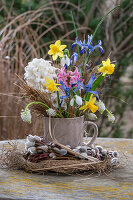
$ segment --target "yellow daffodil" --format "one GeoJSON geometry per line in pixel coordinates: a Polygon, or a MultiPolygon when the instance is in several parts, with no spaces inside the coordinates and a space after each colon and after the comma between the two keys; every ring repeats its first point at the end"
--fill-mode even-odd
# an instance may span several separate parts
{"type": "Polygon", "coordinates": [[[66,47],[66,45],[61,45],[61,42],[62,41],[58,40],[54,43],[56,44],[51,44],[50,46],[50,50],[48,52],[49,55],[52,55],[53,60],[55,60],[59,57],[57,56],[62,57],[63,57],[63,51],[66,47]]]}
{"type": "Polygon", "coordinates": [[[47,77],[45,77],[45,81],[48,82],[43,85],[46,86],[48,91],[50,91],[52,94],[54,91],[58,91],[58,87],[57,89],[56,85],[60,85],[61,84],[56,84],[53,79],[51,79],[47,77]]]}
{"type": "Polygon", "coordinates": [[[103,66],[98,69],[98,71],[103,73],[103,77],[104,76],[107,74],[112,74],[113,73],[115,68],[115,64],[111,64],[110,61],[109,57],[106,61],[102,61],[103,66]]]}
{"type": "Polygon", "coordinates": [[[93,94],[92,94],[89,101],[86,101],[85,105],[79,108],[79,110],[83,110],[84,113],[88,108],[94,113],[98,110],[98,107],[94,105],[95,101],[96,101],[96,97],[93,97],[93,94]]]}

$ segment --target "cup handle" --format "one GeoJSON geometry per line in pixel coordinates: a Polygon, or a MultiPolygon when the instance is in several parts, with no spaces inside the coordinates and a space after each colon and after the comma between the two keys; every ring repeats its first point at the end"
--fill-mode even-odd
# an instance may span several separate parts
{"type": "Polygon", "coordinates": [[[84,130],[86,130],[87,125],[93,125],[94,131],[93,137],[92,137],[91,141],[90,141],[85,145],[90,146],[95,142],[95,141],[98,135],[98,129],[97,125],[93,122],[89,121],[85,121],[84,124],[84,130]]]}

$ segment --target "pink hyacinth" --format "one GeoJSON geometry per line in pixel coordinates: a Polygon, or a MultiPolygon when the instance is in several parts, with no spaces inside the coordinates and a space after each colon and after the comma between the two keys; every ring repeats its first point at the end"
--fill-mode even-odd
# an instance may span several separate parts
{"type": "Polygon", "coordinates": [[[70,71],[67,71],[67,73],[65,67],[62,67],[62,68],[58,70],[57,76],[57,80],[59,84],[61,80],[62,82],[63,80],[63,82],[65,86],[70,88],[71,90],[71,85],[77,83],[77,80],[81,79],[80,78],[80,72],[78,71],[78,67],[75,67],[75,71],[74,72],[70,71]],[[68,81],[68,79],[68,75],[70,80],[69,85],[68,83],[67,79],[68,81]]]}

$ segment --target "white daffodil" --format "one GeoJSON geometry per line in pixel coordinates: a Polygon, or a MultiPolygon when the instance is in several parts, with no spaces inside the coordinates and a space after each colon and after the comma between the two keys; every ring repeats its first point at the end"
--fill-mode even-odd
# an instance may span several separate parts
{"type": "Polygon", "coordinates": [[[47,77],[51,79],[55,78],[57,77],[55,71],[58,69],[52,66],[50,61],[47,61],[41,58],[39,59],[35,58],[30,62],[29,62],[27,66],[25,68],[25,72],[24,77],[26,81],[26,82],[29,86],[42,91],[48,91],[44,89],[44,83],[46,83],[45,77],[47,77]]]}
{"type": "Polygon", "coordinates": [[[91,120],[96,120],[97,118],[97,116],[93,113],[88,113],[88,118],[91,120]]]}
{"type": "Polygon", "coordinates": [[[100,100],[98,102],[97,100],[95,104],[98,106],[98,111],[102,114],[105,110],[105,106],[103,102],[100,100]]]}
{"type": "Polygon", "coordinates": [[[70,104],[72,107],[74,104],[74,99],[75,97],[75,102],[80,106],[82,105],[82,98],[80,96],[76,95],[75,96],[74,98],[71,99],[70,104]]]}
{"type": "Polygon", "coordinates": [[[56,111],[54,109],[50,108],[47,110],[48,115],[51,116],[56,116],[56,111]]]}
{"type": "Polygon", "coordinates": [[[70,65],[70,60],[67,55],[64,55],[61,60],[61,66],[63,66],[64,68],[65,64],[68,66],[70,65]]]}
{"type": "Polygon", "coordinates": [[[31,123],[31,114],[29,109],[28,108],[24,110],[22,109],[21,113],[21,117],[24,122],[31,123]]]}
{"type": "Polygon", "coordinates": [[[107,113],[108,118],[108,122],[109,121],[113,123],[114,123],[115,119],[115,116],[110,112],[107,113]]]}

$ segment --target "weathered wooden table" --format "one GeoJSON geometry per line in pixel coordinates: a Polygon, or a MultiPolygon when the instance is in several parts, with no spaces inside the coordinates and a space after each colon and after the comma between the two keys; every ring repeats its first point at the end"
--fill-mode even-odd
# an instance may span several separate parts
{"type": "MultiPolygon", "coordinates": [[[[11,171],[6,169],[0,169],[0,199],[23,199],[30,200],[28,199],[37,200],[42,200],[46,199],[55,200],[65,200],[69,199],[71,200],[75,199],[76,200],[80,199],[89,200],[97,200],[112,199],[110,200],[124,199],[133,200],[133,139],[118,139],[102,138],[98,138],[96,142],[97,144],[102,146],[108,149],[118,150],[121,158],[121,163],[119,167],[112,172],[108,174],[104,174],[100,176],[96,175],[98,174],[88,175],[87,173],[80,175],[64,176],[55,174],[43,175],[29,174],[24,172],[20,170],[11,171]]],[[[24,149],[24,140],[17,140],[18,145],[19,143],[19,148],[24,149]]],[[[3,140],[0,144],[0,150],[3,144],[8,147],[8,142],[3,140]]]]}

